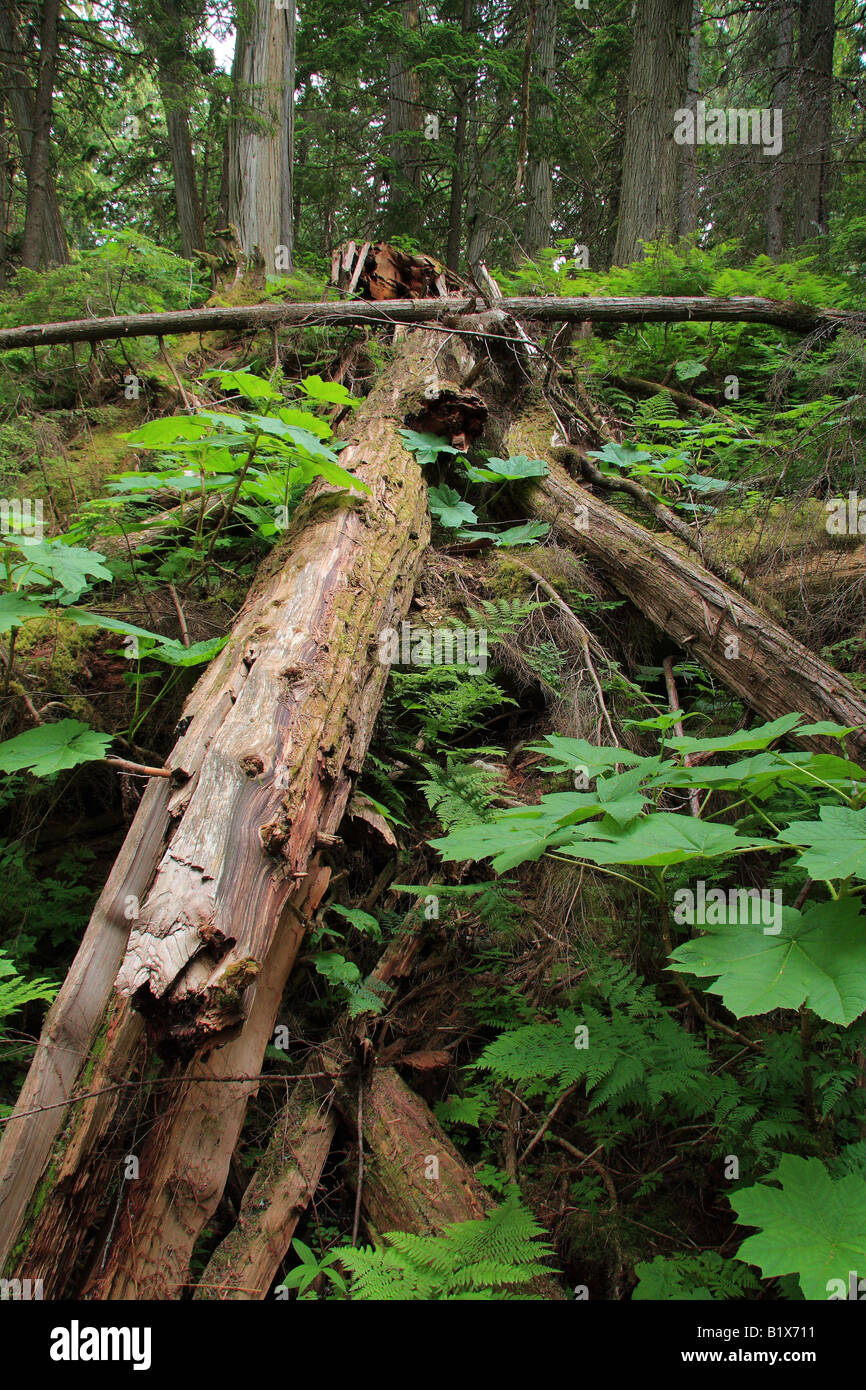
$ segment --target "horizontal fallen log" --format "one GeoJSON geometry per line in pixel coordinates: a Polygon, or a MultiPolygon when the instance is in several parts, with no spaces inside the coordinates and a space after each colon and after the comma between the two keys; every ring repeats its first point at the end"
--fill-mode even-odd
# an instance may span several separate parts
{"type": "MultiPolygon", "coordinates": [[[[472,311],[481,301],[470,296],[451,296],[439,299],[297,303],[215,307],[21,326],[0,330],[0,351],[58,344],[206,332],[215,330],[252,331],[279,325],[299,326],[416,324],[442,322],[472,311]]],[[[808,333],[821,329],[834,332],[841,328],[866,329],[866,314],[754,297],[717,298],[698,296],[676,297],[582,297],[527,296],[497,299],[495,308],[505,316],[542,322],[640,323],[645,322],[746,322],[766,324],[797,333],[808,333]]]]}

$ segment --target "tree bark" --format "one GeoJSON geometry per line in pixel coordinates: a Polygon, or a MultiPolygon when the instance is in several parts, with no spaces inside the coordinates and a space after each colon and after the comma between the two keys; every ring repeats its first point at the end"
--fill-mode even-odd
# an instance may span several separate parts
{"type": "MultiPolygon", "coordinates": [[[[462,78],[453,86],[456,106],[454,162],[450,189],[446,261],[447,267],[455,272],[459,270],[461,248],[467,138],[470,96],[472,85],[468,78],[462,78]]],[[[461,33],[465,41],[471,32],[473,21],[474,0],[463,0],[461,23],[461,33]]]]}
{"type": "MultiPolygon", "coordinates": [[[[697,145],[682,147],[681,158],[678,217],[678,229],[680,237],[689,237],[696,232],[698,224],[699,177],[697,145]]],[[[700,43],[703,14],[703,0],[694,0],[691,19],[684,104],[695,109],[700,95],[700,43]]]]}
{"type": "MultiPolygon", "coordinates": [[[[550,456],[550,415],[540,408],[518,418],[506,436],[509,452],[548,459],[551,472],[529,491],[533,514],[550,522],[556,534],[588,557],[599,574],[638,608],[642,614],[768,721],[795,710],[812,720],[832,719],[842,724],[862,726],[849,736],[848,744],[855,756],[866,757],[866,699],[849,680],[791,637],[783,628],[712,574],[583,489],[550,456]]],[[[817,739],[813,742],[827,751],[839,752],[836,741],[817,739]]]]}
{"type": "MultiPolygon", "coordinates": [[[[476,300],[452,296],[439,299],[297,303],[207,308],[30,325],[0,330],[0,352],[60,343],[83,342],[225,330],[253,331],[278,324],[293,325],[359,324],[368,325],[443,323],[471,309],[476,300]]],[[[866,325],[866,313],[751,297],[717,298],[697,297],[516,297],[497,300],[497,309],[504,315],[539,322],[605,322],[614,323],[712,321],[766,323],[798,334],[847,328],[862,332],[866,325]]],[[[497,331],[507,337],[510,330],[506,324],[497,331]]]]}
{"type": "Polygon", "coordinates": [[[236,89],[229,131],[229,216],[245,254],[253,260],[260,256],[268,273],[291,272],[293,254],[291,149],[294,75],[295,11],[293,0],[284,8],[278,8],[272,0],[247,0],[237,37],[236,89]]]}
{"type": "Polygon", "coordinates": [[[161,68],[159,74],[159,88],[165,115],[183,257],[191,259],[195,250],[205,250],[204,224],[198,189],[189,125],[188,109],[177,75],[166,68],[161,68]]]}
{"type": "MultiPolygon", "coordinates": [[[[12,0],[0,0],[0,48],[2,52],[5,83],[4,97],[8,103],[24,167],[29,167],[35,121],[34,112],[34,97],[18,37],[17,16],[12,0]]],[[[48,169],[42,231],[42,251],[44,265],[49,266],[69,263],[69,254],[53,177],[48,169]]]]}
{"type": "Polygon", "coordinates": [[[58,52],[58,23],[60,0],[43,0],[37,85],[33,105],[33,124],[27,168],[27,195],[25,221],[21,255],[22,264],[29,269],[38,270],[43,262],[44,233],[51,182],[50,167],[50,148],[54,90],[58,52]]]}
{"type": "MultiPolygon", "coordinates": [[[[787,126],[793,50],[794,10],[792,0],[779,0],[775,7],[776,37],[775,75],[772,102],[773,108],[781,110],[783,131],[787,126]]],[[[784,209],[786,185],[786,166],[783,158],[778,157],[773,160],[768,172],[768,182],[766,216],[766,255],[775,258],[782,257],[785,245],[785,230],[784,209]]]]}
{"type": "MultiPolygon", "coordinates": [[[[407,45],[389,58],[389,102],[387,135],[391,162],[391,171],[386,221],[390,232],[417,236],[422,224],[421,179],[421,144],[423,123],[420,102],[420,81],[407,45]]],[[[402,0],[401,10],[404,29],[409,36],[418,32],[420,19],[418,0],[402,0]]]]}
{"type": "Polygon", "coordinates": [[[835,33],[835,0],[800,0],[800,24],[798,64],[797,178],[795,192],[795,235],[798,245],[827,231],[829,208],[828,199],[832,130],[833,56],[835,33]]]}
{"type": "Polygon", "coordinates": [[[337,1130],[338,1114],[313,1080],[300,1080],[274,1122],[268,1148],[245,1192],[237,1222],[212,1256],[196,1287],[195,1299],[241,1300],[264,1299],[288,1250],[298,1222],[316,1191],[337,1130]]]}
{"type": "Polygon", "coordinates": [[[614,263],[625,266],[639,256],[641,242],[653,240],[676,231],[680,160],[678,147],[674,141],[674,111],[678,109],[686,83],[688,44],[692,12],[692,0],[637,0],[629,84],[629,103],[624,152],[622,189],[614,263]]]}
{"type": "Polygon", "coordinates": [[[526,201],[524,223],[524,249],[529,258],[551,243],[553,212],[553,190],[549,150],[550,129],[553,117],[552,96],[556,78],[555,55],[557,24],[557,0],[539,0],[532,37],[531,76],[529,110],[528,154],[526,166],[526,201]]]}

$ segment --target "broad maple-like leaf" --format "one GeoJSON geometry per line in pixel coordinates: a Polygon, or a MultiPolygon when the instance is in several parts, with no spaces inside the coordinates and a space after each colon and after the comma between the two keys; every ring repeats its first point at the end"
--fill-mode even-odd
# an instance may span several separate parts
{"type": "Polygon", "coordinates": [[[45,724],[28,730],[12,739],[0,744],[0,770],[9,773],[28,769],[36,776],[46,776],[88,761],[102,760],[111,741],[111,735],[97,733],[81,721],[66,719],[53,724],[45,724]]]}
{"type": "Polygon", "coordinates": [[[826,1300],[833,1292],[831,1281],[840,1280],[847,1289],[850,1270],[866,1271],[866,1180],[854,1173],[834,1181],[819,1159],[784,1154],[774,1177],[780,1188],[763,1183],[736,1192],[729,1198],[741,1224],[760,1228],[757,1234],[747,1237],[737,1253],[738,1258],[759,1267],[765,1277],[797,1274],[805,1299],[826,1300]]]}
{"type": "Polygon", "coordinates": [[[707,989],[720,995],[727,1007],[739,1018],[766,1013],[777,1008],[797,1009],[804,1003],[823,1019],[848,1026],[866,1009],[866,922],[854,898],[813,904],[802,913],[791,907],[782,909],[779,933],[766,935],[763,926],[732,922],[705,926],[705,934],[676,948],[669,959],[698,977],[717,976],[716,983],[707,989]]]}
{"type": "Polygon", "coordinates": [[[856,810],[846,807],[822,806],[819,821],[794,821],[778,835],[781,840],[805,848],[797,863],[814,879],[827,880],[852,876],[866,880],[866,809],[856,810]]]}

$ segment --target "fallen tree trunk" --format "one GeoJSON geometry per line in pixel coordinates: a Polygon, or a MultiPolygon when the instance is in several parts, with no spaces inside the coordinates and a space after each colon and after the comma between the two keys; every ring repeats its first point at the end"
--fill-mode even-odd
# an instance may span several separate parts
{"type": "MultiPolygon", "coordinates": [[[[543,407],[538,407],[517,418],[506,435],[509,452],[547,459],[551,473],[528,491],[533,514],[550,523],[558,537],[590,558],[595,570],[640,610],[653,624],[704,665],[751,708],[770,720],[795,710],[816,721],[829,718],[841,724],[857,726],[848,741],[853,754],[866,759],[866,700],[850,681],[793,638],[769,616],[694,561],[664,545],[662,541],[580,486],[550,454],[550,419],[543,407]]],[[[828,751],[839,752],[836,740],[815,740],[828,751]]]]}
{"type": "MultiPolygon", "coordinates": [[[[445,322],[457,315],[473,312],[481,297],[450,296],[446,298],[322,303],[315,302],[205,308],[21,326],[0,330],[0,351],[63,343],[90,342],[146,336],[161,336],[221,330],[253,331],[277,325],[297,326],[415,324],[445,322]]],[[[809,333],[821,329],[834,332],[847,327],[862,331],[866,326],[866,315],[852,311],[781,302],[758,297],[724,298],[702,297],[575,297],[569,298],[524,296],[498,299],[495,307],[504,315],[543,323],[558,322],[632,323],[651,322],[746,322],[767,324],[797,333],[809,333]]]]}
{"type": "MultiPolygon", "coordinates": [[[[99,1073],[121,1088],[91,1100],[67,1129],[52,1167],[64,1171],[65,1185],[40,1190],[30,1221],[35,1247],[50,1230],[57,1259],[68,1270],[85,1235],[71,1193],[95,1190],[87,1167],[99,1168],[89,1138],[104,1138],[134,1061],[137,1025],[115,1026],[129,1011],[111,997],[115,971],[121,996],[133,997],[148,1015],[150,1034],[168,1056],[183,1058],[224,1041],[242,1023],[258,968],[266,960],[279,918],[302,884],[319,835],[336,831],[369,739],[389,669],[379,658],[378,632],[405,616],[429,533],[425,488],[418,468],[396,434],[424,363],[440,343],[421,334],[387,373],[357,414],[356,437],[342,458],[371,489],[370,499],[321,507],[322,493],[297,515],[287,536],[269,560],[234,627],[232,639],[192,691],[181,725],[186,731],[166,762],[184,784],[173,789],[166,778],[148,792],[138,816],[155,818],[139,859],[136,855],[147,821],[136,820],[59,999],[0,1151],[3,1249],[13,1247],[77,1081],[86,1094],[89,1078],[78,1074],[98,1043],[99,1073]],[[64,1051],[62,1073],[55,1075],[57,1039],[74,1032],[74,1046],[64,1051]],[[138,913],[127,945],[123,904],[138,913]],[[80,1016],[77,992],[86,978],[86,1015],[80,1016]],[[73,1173],[64,1166],[64,1151],[76,1154],[73,1173]],[[121,927],[106,938],[105,920],[121,927]],[[100,1110],[99,1124],[90,1124],[92,1106],[100,1110]]],[[[45,1270],[46,1291],[63,1285],[57,1262],[45,1270]]],[[[28,1266],[27,1241],[20,1259],[28,1266]]]]}
{"type": "Polygon", "coordinates": [[[113,1300],[180,1299],[189,1288],[189,1265],[195,1243],[219,1203],[250,1098],[256,1093],[258,1076],[285,985],[309,923],[329,881],[330,870],[311,867],[303,886],[287,905],[258,978],[252,1003],[239,1036],[207,1057],[189,1063],[177,1089],[170,1094],[141,1153],[138,1178],[129,1185],[129,1193],[84,1291],[84,1297],[113,1300]]]}
{"type": "Polygon", "coordinates": [[[300,1080],[276,1118],[267,1151],[245,1193],[236,1224],[216,1250],[196,1286],[195,1299],[242,1300],[264,1299],[288,1250],[298,1222],[316,1190],[337,1129],[338,1117],[329,1100],[310,1080],[300,1080]]]}
{"type": "MultiPolygon", "coordinates": [[[[237,1222],[213,1254],[197,1285],[195,1299],[247,1300],[265,1298],[288,1251],[298,1221],[316,1189],[337,1128],[338,1112],[333,1103],[333,1083],[327,1079],[329,1073],[335,1077],[353,1065],[352,1052],[346,1043],[349,1034],[366,1050],[370,1050],[366,1037],[367,1015],[353,1023],[346,1015],[328,1043],[306,1068],[310,1076],[300,1080],[274,1121],[268,1149],[244,1195],[237,1222]]],[[[408,973],[419,946],[422,926],[413,910],[404,920],[403,926],[384,953],[368,981],[383,984],[408,973]]]]}

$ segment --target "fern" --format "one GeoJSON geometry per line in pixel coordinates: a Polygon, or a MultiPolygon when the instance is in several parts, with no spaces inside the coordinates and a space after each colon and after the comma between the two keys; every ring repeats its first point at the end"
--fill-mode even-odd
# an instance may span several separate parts
{"type": "Polygon", "coordinates": [[[741,1299],[759,1288],[758,1281],[747,1266],[739,1261],[724,1258],[714,1251],[707,1251],[696,1256],[678,1255],[671,1257],[656,1256],[652,1261],[636,1263],[635,1269],[640,1281],[632,1296],[634,1300],[704,1300],[741,1299]]]}
{"type": "Polygon", "coordinates": [[[0,952],[0,1023],[28,1003],[38,1000],[51,1001],[57,992],[58,986],[45,979],[26,980],[17,971],[14,964],[5,953],[0,952]]]}
{"type": "Polygon", "coordinates": [[[392,714],[398,710],[414,714],[425,742],[442,743],[443,737],[482,725],[493,709],[517,702],[505,694],[490,674],[466,666],[438,665],[416,671],[391,671],[388,707],[392,714]]]}
{"type": "Polygon", "coordinates": [[[475,1066],[514,1081],[553,1080],[562,1088],[584,1082],[591,1111],[603,1106],[614,1112],[631,1104],[651,1110],[670,1105],[690,1116],[706,1113],[718,1092],[718,1083],[709,1074],[706,1054],[698,1041],[684,1030],[659,1003],[650,988],[642,985],[626,968],[616,964],[599,983],[611,1010],[609,1015],[587,1002],[579,1014],[561,1014],[558,1024],[532,1024],[502,1034],[485,1049],[475,1066]]]}
{"type": "Polygon", "coordinates": [[[532,1295],[513,1293],[513,1285],[524,1285],[548,1272],[541,1259],[549,1253],[549,1246],[538,1238],[544,1231],[522,1205],[516,1192],[512,1192],[501,1205],[482,1219],[453,1224],[438,1236],[424,1236],[403,1232],[385,1233],[382,1248],[344,1249],[341,1260],[352,1276],[351,1297],[357,1301],[428,1301],[507,1300],[532,1295]]]}
{"type": "Polygon", "coordinates": [[[457,827],[475,825],[492,819],[494,794],[501,789],[502,777],[500,770],[485,764],[463,762],[457,757],[449,756],[444,769],[431,762],[424,762],[431,777],[420,785],[430,809],[435,812],[442,827],[447,830],[457,827]]]}
{"type": "Polygon", "coordinates": [[[670,395],[665,392],[658,392],[649,398],[641,400],[632,411],[632,425],[638,436],[645,432],[651,432],[655,427],[680,419],[677,409],[670,395]]]}
{"type": "Polygon", "coordinates": [[[488,644],[494,644],[514,635],[532,613],[546,604],[537,601],[518,598],[497,598],[489,600],[482,600],[482,611],[472,608],[467,609],[469,617],[479,626],[486,629],[488,644]]]}

